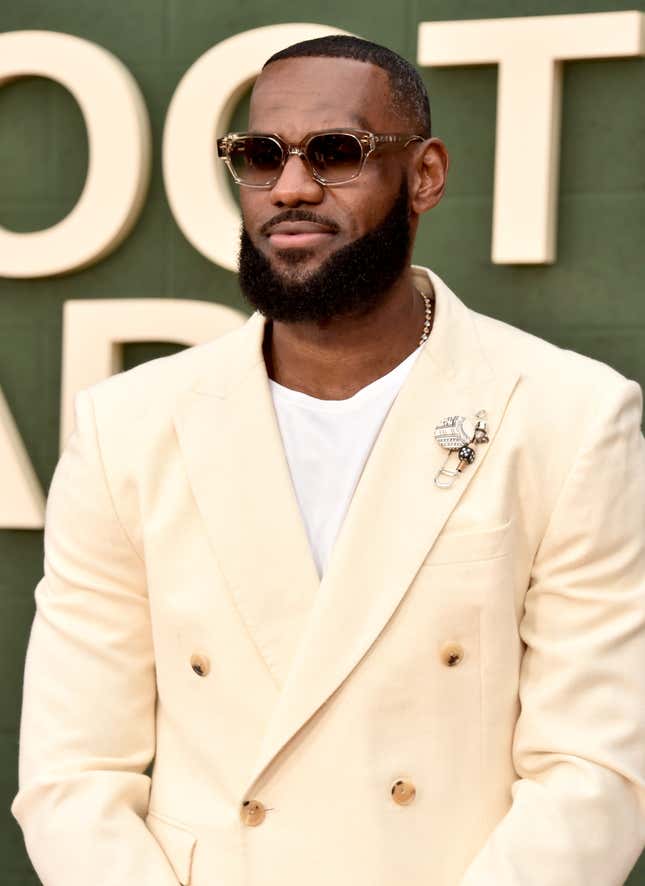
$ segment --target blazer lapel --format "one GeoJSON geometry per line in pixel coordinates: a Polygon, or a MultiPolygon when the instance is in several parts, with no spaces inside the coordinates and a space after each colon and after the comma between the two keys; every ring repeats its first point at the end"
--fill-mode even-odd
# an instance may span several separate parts
{"type": "Polygon", "coordinates": [[[265,318],[256,311],[243,326],[221,340],[205,346],[213,349],[208,372],[195,386],[181,397],[174,414],[174,421],[190,484],[221,571],[234,598],[235,605],[278,689],[282,687],[320,584],[295,495],[271,395],[262,350],[265,318]]]}
{"type": "MultiPolygon", "coordinates": [[[[300,609],[302,628],[295,651],[290,637],[291,665],[246,786],[247,795],[275,756],[352,672],[391,618],[441,529],[490,452],[509,399],[520,374],[494,365],[480,347],[472,312],[431,272],[415,267],[416,283],[427,290],[433,284],[437,298],[433,331],[392,406],[366,464],[315,598],[311,563],[304,550],[304,539],[289,497],[284,493],[283,462],[273,432],[265,459],[253,473],[253,484],[266,495],[277,495],[280,517],[285,520],[286,534],[269,533],[264,553],[273,560],[272,589],[282,588],[291,581],[301,581],[310,611],[305,623],[300,609]],[[477,457],[449,489],[439,489],[432,481],[448,455],[434,440],[434,428],[444,416],[458,414],[471,416],[481,409],[487,410],[490,442],[477,447],[477,457]]],[[[253,519],[253,529],[261,531],[260,521],[272,517],[271,509],[264,507],[253,519]]],[[[233,537],[228,538],[236,552],[228,559],[231,572],[241,568],[231,561],[244,553],[233,537]]],[[[255,408],[263,411],[262,427],[268,429],[267,406],[256,396],[255,408]]],[[[231,420],[238,407],[248,420],[251,411],[243,398],[230,413],[231,420]]],[[[284,590],[270,606],[285,606],[284,590]]],[[[247,602],[259,616],[259,603],[247,602]]],[[[243,495],[242,502],[250,504],[250,495],[243,495]]],[[[211,494],[218,494],[218,479],[211,494]]]]}

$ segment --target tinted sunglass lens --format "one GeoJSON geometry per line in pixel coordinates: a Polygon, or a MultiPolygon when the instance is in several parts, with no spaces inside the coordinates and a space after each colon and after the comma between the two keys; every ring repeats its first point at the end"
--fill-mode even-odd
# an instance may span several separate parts
{"type": "Polygon", "coordinates": [[[331,182],[349,179],[356,175],[360,167],[362,159],[362,148],[358,139],[354,135],[338,133],[315,136],[310,142],[307,149],[307,156],[313,168],[324,179],[331,182]]]}
{"type": "Polygon", "coordinates": [[[263,184],[272,179],[280,169],[282,162],[282,150],[279,144],[271,138],[260,137],[247,137],[236,140],[232,145],[229,156],[236,174],[241,181],[251,184],[263,184]]]}

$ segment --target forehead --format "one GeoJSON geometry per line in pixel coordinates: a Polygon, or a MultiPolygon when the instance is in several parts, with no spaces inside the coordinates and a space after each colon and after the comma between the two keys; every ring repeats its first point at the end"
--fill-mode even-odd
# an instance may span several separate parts
{"type": "Polygon", "coordinates": [[[390,88],[388,74],[376,65],[352,59],[321,57],[284,59],[270,64],[259,76],[254,87],[250,103],[249,128],[255,131],[272,131],[295,140],[310,131],[344,126],[379,131],[394,131],[397,122],[390,111],[390,88]]]}

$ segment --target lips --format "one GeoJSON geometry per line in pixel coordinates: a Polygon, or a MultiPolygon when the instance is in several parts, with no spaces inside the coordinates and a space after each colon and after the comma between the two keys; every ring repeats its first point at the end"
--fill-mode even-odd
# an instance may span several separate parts
{"type": "Polygon", "coordinates": [[[267,236],[272,246],[279,249],[308,247],[326,242],[336,233],[329,227],[323,224],[309,221],[284,221],[271,226],[267,236]]]}

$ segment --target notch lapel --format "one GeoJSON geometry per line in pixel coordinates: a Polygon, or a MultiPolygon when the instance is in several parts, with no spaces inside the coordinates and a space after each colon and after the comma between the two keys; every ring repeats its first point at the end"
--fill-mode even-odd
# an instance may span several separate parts
{"type": "MultiPolygon", "coordinates": [[[[313,585],[300,534],[284,495],[280,507],[288,521],[290,550],[281,539],[277,553],[285,562],[275,564],[276,574],[300,578],[312,606],[292,657],[291,665],[244,792],[247,796],[272,760],[350,674],[380,634],[395,611],[445,523],[492,448],[509,399],[520,373],[492,363],[481,348],[473,314],[434,273],[415,267],[415,282],[427,291],[432,283],[436,296],[434,328],[390,410],[363,471],[315,598],[311,600],[313,585]],[[477,447],[477,457],[449,489],[439,489],[432,481],[448,455],[434,440],[434,428],[444,416],[458,414],[470,417],[481,409],[487,410],[490,442],[477,447]],[[295,574],[288,557],[293,557],[298,565],[295,574]]],[[[275,478],[269,482],[270,491],[277,492],[275,478]]],[[[275,445],[269,454],[279,462],[275,445]]],[[[256,481],[264,482],[256,472],[256,481]]]]}

